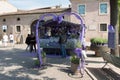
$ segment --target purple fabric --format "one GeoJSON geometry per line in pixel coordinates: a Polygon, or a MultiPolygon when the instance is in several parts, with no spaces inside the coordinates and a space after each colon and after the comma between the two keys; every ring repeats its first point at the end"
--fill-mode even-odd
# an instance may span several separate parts
{"type": "Polygon", "coordinates": [[[40,19],[39,19],[36,26],[36,39],[38,50],[37,48],[37,53],[39,55],[37,55],[40,63],[40,67],[42,64],[42,60],[41,55],[41,51],[39,47],[40,47],[39,39],[38,34],[38,30],[40,19]]]}
{"type": "Polygon", "coordinates": [[[85,30],[84,25],[82,25],[83,27],[82,28],[82,32],[80,38],[81,43],[83,43],[83,41],[85,34],[84,36],[85,32],[84,33],[85,30]]]}
{"type": "Polygon", "coordinates": [[[82,54],[81,56],[81,50],[82,52],[81,48],[76,48],[74,51],[79,59],[80,57],[81,59],[82,54]]]}
{"type": "Polygon", "coordinates": [[[108,27],[108,31],[111,32],[113,32],[114,34],[115,31],[112,25],[109,25],[108,27]]]}
{"type": "Polygon", "coordinates": [[[84,64],[85,66],[85,61],[82,54],[82,49],[78,48],[77,47],[74,51],[76,54],[79,59],[80,57],[80,62],[78,68],[79,69],[80,69],[82,74],[84,74],[84,66],[85,68],[84,64]],[[83,71],[82,72],[82,70],[83,70],[83,71]]]}
{"type": "Polygon", "coordinates": [[[61,23],[63,20],[63,16],[58,16],[58,23],[61,23]]]}
{"type": "Polygon", "coordinates": [[[45,17],[48,16],[52,16],[54,21],[58,20],[57,19],[57,15],[52,13],[48,13],[43,15],[39,18],[40,22],[42,19],[43,21],[45,17]]]}
{"type": "Polygon", "coordinates": [[[109,25],[108,28],[108,47],[112,49],[115,49],[115,39],[114,41],[115,37],[115,31],[112,25],[109,25]]]}
{"type": "Polygon", "coordinates": [[[36,40],[38,49],[37,50],[37,55],[40,63],[40,67],[43,63],[42,60],[41,51],[39,47],[40,47],[40,41],[38,35],[38,29],[40,22],[40,21],[44,19],[44,17],[49,16],[53,16],[53,20],[56,20],[56,15],[54,14],[43,14],[45,15],[41,16],[37,22],[36,27],[36,40]]]}
{"type": "Polygon", "coordinates": [[[81,48],[77,48],[73,51],[76,53],[77,57],[81,59],[81,61],[85,62],[84,61],[83,54],[82,53],[82,49],[81,48]]]}
{"type": "Polygon", "coordinates": [[[84,75],[84,74],[85,62],[83,61],[81,61],[78,67],[78,69],[80,69],[82,75],[84,75]]]}

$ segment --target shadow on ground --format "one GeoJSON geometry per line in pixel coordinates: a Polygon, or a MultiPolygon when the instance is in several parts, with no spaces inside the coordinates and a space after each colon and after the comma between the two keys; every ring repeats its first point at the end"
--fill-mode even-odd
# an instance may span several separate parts
{"type": "MultiPolygon", "coordinates": [[[[41,74],[45,74],[45,71],[41,70],[41,72],[39,68],[34,68],[35,64],[34,63],[34,58],[36,58],[36,53],[33,52],[33,53],[26,52],[25,50],[16,48],[14,48],[12,49],[4,50],[0,49],[0,80],[33,80],[33,78],[29,75],[32,75],[37,77],[36,80],[41,80],[38,78],[41,74]]],[[[50,80],[56,80],[55,78],[53,79],[54,78],[49,78],[46,76],[47,77],[43,77],[43,80],[49,79],[50,80]]]]}
{"type": "MultiPolygon", "coordinates": [[[[49,63],[45,66],[47,67],[42,70],[41,68],[35,68],[34,59],[35,57],[36,59],[37,54],[34,52],[31,53],[24,50],[25,49],[14,48],[12,49],[5,50],[1,49],[0,50],[0,80],[33,80],[33,78],[29,75],[33,75],[36,76],[36,79],[34,80],[41,80],[38,77],[40,77],[41,74],[45,74],[46,73],[45,70],[46,69],[50,67],[56,66],[51,64],[57,64],[70,65],[69,57],[65,58],[61,58],[60,56],[51,56],[47,55],[47,63],[49,63]]],[[[64,68],[59,66],[57,66],[59,70],[65,72],[65,73],[69,73],[70,71],[69,72],[68,68],[64,68]]],[[[44,76],[43,78],[42,76],[42,80],[56,80],[56,78],[49,78],[48,76],[44,76]]]]}

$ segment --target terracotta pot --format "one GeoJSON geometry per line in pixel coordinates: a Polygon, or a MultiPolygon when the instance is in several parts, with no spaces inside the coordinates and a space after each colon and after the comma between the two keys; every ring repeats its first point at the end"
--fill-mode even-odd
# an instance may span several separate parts
{"type": "Polygon", "coordinates": [[[46,63],[46,57],[42,58],[43,65],[47,64],[46,63]]]}
{"type": "Polygon", "coordinates": [[[78,64],[71,63],[71,68],[70,68],[72,73],[76,75],[77,74],[79,73],[78,66],[80,65],[78,64]]]}
{"type": "Polygon", "coordinates": [[[95,55],[96,57],[100,57],[101,56],[100,53],[103,52],[110,52],[110,47],[109,49],[107,45],[95,45],[91,44],[90,49],[94,51],[95,51],[95,55]]]}

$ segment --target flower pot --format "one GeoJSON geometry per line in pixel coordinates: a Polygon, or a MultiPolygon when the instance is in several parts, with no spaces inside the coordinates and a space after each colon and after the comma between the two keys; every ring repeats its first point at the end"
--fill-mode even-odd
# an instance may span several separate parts
{"type": "Polygon", "coordinates": [[[43,65],[47,64],[46,63],[46,57],[42,58],[43,65]]]}
{"type": "Polygon", "coordinates": [[[100,53],[103,52],[110,52],[110,47],[109,49],[107,45],[99,45],[91,44],[90,49],[94,51],[95,51],[95,55],[96,57],[100,57],[101,56],[100,53]]]}
{"type": "Polygon", "coordinates": [[[71,68],[70,68],[72,73],[76,75],[77,74],[79,73],[78,66],[80,65],[78,64],[71,63],[71,68]]]}

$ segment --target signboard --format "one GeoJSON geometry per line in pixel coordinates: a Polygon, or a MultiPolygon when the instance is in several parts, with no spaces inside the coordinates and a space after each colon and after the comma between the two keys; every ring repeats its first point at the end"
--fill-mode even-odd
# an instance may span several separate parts
{"type": "Polygon", "coordinates": [[[88,29],[91,30],[96,30],[96,26],[94,25],[89,25],[88,29]]]}

